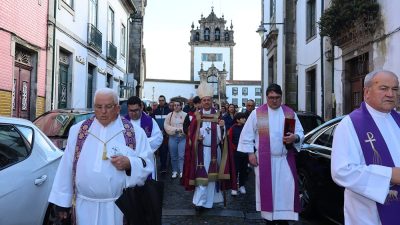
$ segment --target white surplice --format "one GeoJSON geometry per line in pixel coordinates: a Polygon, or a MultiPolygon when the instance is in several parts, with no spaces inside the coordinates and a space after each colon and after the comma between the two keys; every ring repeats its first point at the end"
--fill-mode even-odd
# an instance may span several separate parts
{"type": "MultiPolygon", "coordinates": [[[[156,121],[152,118],[152,130],[151,135],[148,139],[150,146],[153,151],[153,153],[160,147],[163,141],[163,135],[156,121]]],[[[140,118],[136,120],[131,119],[131,123],[139,127],[141,127],[141,120],[140,118]]]]}
{"type": "MultiPolygon", "coordinates": [[[[265,219],[270,220],[298,220],[298,213],[294,212],[294,193],[294,180],[286,157],[287,155],[287,149],[283,143],[284,121],[285,118],[282,106],[275,110],[268,107],[269,132],[270,138],[271,159],[272,173],[271,171],[272,181],[273,205],[273,212],[261,211],[260,195],[260,190],[259,167],[254,168],[255,173],[256,191],[256,210],[261,212],[261,216],[265,219]]],[[[259,150],[259,140],[256,110],[253,110],[246,122],[241,133],[238,146],[238,151],[249,153],[254,153],[254,146],[259,150]]],[[[297,115],[295,115],[295,134],[299,135],[300,139],[302,140],[304,136],[302,126],[298,119],[297,115]]],[[[294,145],[299,152],[301,142],[294,145]]],[[[258,159],[258,151],[255,152],[258,159]]]]}
{"type": "MultiPolygon", "coordinates": [[[[333,141],[333,147],[331,161],[331,171],[333,180],[339,185],[345,187],[344,200],[345,225],[377,225],[381,224],[378,213],[376,203],[384,203],[389,190],[392,168],[378,165],[366,165],[362,150],[351,120],[349,116],[345,116],[336,128],[333,141]]],[[[387,145],[393,160],[396,167],[400,167],[400,129],[390,114],[377,111],[367,104],[366,107],[380,131],[387,145]]]]}
{"type": "MultiPolygon", "coordinates": [[[[151,136],[146,138],[148,139],[148,140],[153,153],[160,147],[163,141],[163,135],[156,121],[152,118],[152,129],[151,136]]],[[[157,173],[156,158],[154,154],[153,157],[154,169],[152,173],[152,177],[154,180],[158,180],[157,173]]],[[[130,120],[132,124],[136,126],[141,127],[141,120],[140,118],[136,120],[130,119],[132,120],[130,120]]]]}
{"type": "MultiPolygon", "coordinates": [[[[77,225],[122,225],[123,214],[117,206],[114,201],[122,194],[123,188],[139,185],[143,185],[145,180],[153,170],[152,151],[144,131],[139,127],[133,126],[136,142],[136,150],[125,151],[126,156],[129,158],[131,166],[131,176],[127,176],[125,172],[116,169],[109,160],[102,160],[103,150],[103,143],[96,138],[106,142],[117,133],[119,133],[106,144],[107,151],[115,151],[115,149],[126,150],[125,138],[121,130],[125,129],[119,116],[118,118],[105,127],[99,123],[97,119],[94,120],[89,130],[90,133],[83,145],[77,165],[76,182],[77,196],[76,201],[77,225]],[[139,157],[143,158],[147,164],[144,169],[142,161],[139,157]]],[[[73,190],[72,175],[72,169],[76,143],[80,127],[82,122],[71,127],[65,151],[58,168],[51,192],[48,201],[63,207],[71,207],[73,190]]]]}
{"type": "MultiPolygon", "coordinates": [[[[195,189],[193,199],[193,204],[197,206],[208,208],[212,208],[213,203],[223,202],[223,197],[221,191],[216,189],[216,182],[208,182],[208,186],[196,186],[195,189]]],[[[210,164],[211,158],[211,147],[206,147],[211,145],[211,122],[203,122],[199,132],[203,137],[203,151],[204,165],[207,172],[210,164]]],[[[220,127],[217,124],[217,144],[222,140],[220,127]]],[[[219,165],[221,159],[220,148],[218,144],[217,154],[217,161],[219,165]]],[[[203,114],[210,114],[211,110],[207,111],[203,110],[203,114]]]]}

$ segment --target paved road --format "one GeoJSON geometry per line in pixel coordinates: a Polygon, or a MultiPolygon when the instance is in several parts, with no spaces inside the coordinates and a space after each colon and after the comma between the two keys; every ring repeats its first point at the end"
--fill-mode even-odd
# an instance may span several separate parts
{"type": "MultiPolygon", "coordinates": [[[[160,180],[164,181],[165,186],[164,193],[164,199],[162,223],[164,225],[173,225],[177,224],[194,225],[206,224],[219,225],[233,224],[236,225],[257,225],[266,224],[255,209],[254,184],[254,174],[252,171],[249,175],[249,180],[246,187],[247,191],[246,195],[240,194],[235,197],[231,196],[229,191],[226,193],[227,199],[227,205],[225,208],[223,204],[214,204],[213,209],[206,210],[197,216],[192,203],[193,192],[185,191],[183,187],[179,183],[179,179],[170,179],[171,173],[169,172],[166,176],[161,176],[160,180]]],[[[329,225],[329,222],[325,221],[307,221],[303,219],[291,225],[329,225]]]]}

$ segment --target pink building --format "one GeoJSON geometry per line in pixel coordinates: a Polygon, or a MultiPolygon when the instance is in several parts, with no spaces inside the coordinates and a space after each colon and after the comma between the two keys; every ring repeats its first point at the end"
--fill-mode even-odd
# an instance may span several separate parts
{"type": "Polygon", "coordinates": [[[1,0],[0,3],[0,101],[0,115],[25,118],[31,120],[45,111],[46,62],[47,28],[48,0],[1,0]]]}

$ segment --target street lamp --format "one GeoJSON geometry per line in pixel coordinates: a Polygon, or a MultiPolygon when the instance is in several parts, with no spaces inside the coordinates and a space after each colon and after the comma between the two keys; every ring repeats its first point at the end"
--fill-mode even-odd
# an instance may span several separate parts
{"type": "Polygon", "coordinates": [[[267,25],[284,25],[283,21],[282,23],[274,23],[270,22],[266,23],[261,22],[257,30],[255,31],[261,36],[259,37],[263,37],[264,33],[267,32],[267,28],[266,30],[264,26],[267,25]]]}

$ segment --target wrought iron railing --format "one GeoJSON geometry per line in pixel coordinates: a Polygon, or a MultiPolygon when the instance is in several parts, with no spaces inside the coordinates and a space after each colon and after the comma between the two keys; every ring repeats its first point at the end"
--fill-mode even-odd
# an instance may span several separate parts
{"type": "Polygon", "coordinates": [[[108,41],[107,44],[107,60],[112,61],[110,62],[116,63],[117,61],[117,48],[112,42],[108,41]]]}
{"type": "Polygon", "coordinates": [[[99,53],[103,52],[102,51],[102,34],[94,25],[89,23],[88,26],[88,44],[91,48],[99,53]]]}

